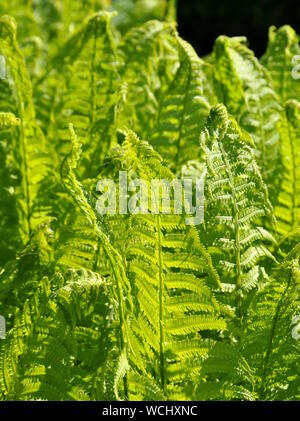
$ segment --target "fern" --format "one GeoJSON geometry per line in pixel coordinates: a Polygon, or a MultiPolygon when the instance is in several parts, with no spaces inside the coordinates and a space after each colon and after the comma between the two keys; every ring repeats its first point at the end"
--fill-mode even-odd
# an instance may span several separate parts
{"type": "Polygon", "coordinates": [[[100,350],[103,357],[105,354],[104,350],[109,342],[105,335],[106,323],[103,303],[99,302],[99,298],[104,295],[104,282],[94,274],[70,272],[62,275],[71,279],[65,285],[60,287],[62,273],[58,273],[51,281],[51,289],[49,280],[43,279],[39,284],[39,290],[30,300],[26,302],[22,312],[17,317],[14,328],[10,331],[8,339],[1,353],[0,363],[1,371],[0,379],[1,389],[7,399],[45,399],[56,400],[58,395],[62,399],[94,399],[97,395],[97,386],[101,372],[100,361],[98,357],[100,350]],[[98,330],[101,322],[102,331],[98,330]]]}
{"type": "Polygon", "coordinates": [[[15,235],[15,228],[18,222],[18,218],[16,201],[14,195],[12,195],[14,188],[12,181],[13,173],[13,169],[11,165],[9,165],[9,157],[7,151],[9,142],[16,128],[19,124],[19,121],[14,114],[1,112],[0,115],[0,140],[1,168],[0,172],[1,176],[0,189],[0,217],[1,221],[0,230],[1,233],[0,248],[1,257],[0,262],[0,266],[5,264],[9,260],[13,259],[21,243],[19,236],[15,235]],[[11,244],[7,245],[7,238],[11,238],[14,236],[15,240],[11,242],[11,244]]]}
{"type": "Polygon", "coordinates": [[[299,344],[292,334],[292,319],[299,311],[299,251],[295,250],[285,260],[274,272],[272,282],[261,291],[253,302],[249,312],[249,316],[247,320],[243,346],[246,357],[255,371],[257,393],[260,399],[269,400],[299,399],[299,378],[297,374],[299,370],[299,344]]]}
{"type": "Polygon", "coordinates": [[[184,41],[177,37],[178,46],[180,57],[180,62],[179,67],[167,91],[164,95],[157,114],[157,119],[156,126],[150,140],[151,143],[166,160],[173,169],[178,167],[199,154],[198,145],[200,132],[203,126],[209,110],[209,106],[208,102],[204,96],[203,83],[204,75],[203,70],[204,64],[197,56],[193,49],[184,41]]]}
{"type": "Polygon", "coordinates": [[[172,79],[177,65],[178,58],[176,41],[172,33],[173,30],[171,25],[167,23],[156,21],[150,21],[142,25],[132,29],[125,35],[118,48],[120,59],[124,63],[121,69],[122,83],[121,96],[117,114],[118,126],[123,127],[130,127],[141,136],[148,138],[148,135],[155,125],[155,119],[161,100],[165,93],[166,88],[172,79]]]}
{"type": "Polygon", "coordinates": [[[8,75],[8,81],[4,79],[3,83],[8,91],[9,95],[5,100],[4,104],[9,103],[19,119],[19,135],[13,137],[13,150],[8,151],[9,159],[13,160],[15,167],[15,171],[19,171],[21,178],[16,190],[16,202],[19,218],[19,225],[20,233],[23,244],[26,243],[35,227],[40,223],[44,221],[47,215],[47,210],[40,207],[37,202],[39,191],[39,185],[44,178],[51,171],[51,163],[49,155],[50,149],[47,151],[43,134],[35,122],[35,114],[31,97],[31,86],[22,55],[17,45],[16,38],[16,30],[14,21],[8,17],[2,17],[0,23],[0,52],[5,58],[8,75]],[[15,87],[13,92],[10,86],[15,87]]]}
{"type": "Polygon", "coordinates": [[[299,54],[298,36],[290,26],[270,30],[267,51],[259,62],[242,37],[218,37],[212,53],[202,59],[176,31],[176,0],[159,0],[33,1],[13,0],[8,4],[0,1],[0,14],[12,13],[0,18],[0,314],[6,325],[6,338],[0,340],[0,400],[299,400],[299,175],[299,91],[294,66],[299,54]],[[193,203],[179,214],[176,206],[185,200],[185,190],[176,190],[171,183],[183,185],[188,178],[192,194],[199,193],[194,185],[204,184],[204,203],[193,203]],[[115,184],[116,214],[99,214],[99,204],[105,197],[98,185],[108,179],[115,184]],[[126,212],[120,203],[119,171],[126,171],[128,184],[126,212]],[[170,191],[158,188],[154,195],[159,204],[148,198],[153,180],[170,183],[170,191]],[[191,217],[203,210],[204,222],[195,226],[191,217]],[[148,194],[147,200],[136,182],[140,178],[148,194]]]}
{"type": "Polygon", "coordinates": [[[252,401],[256,399],[257,395],[254,389],[255,382],[252,368],[247,361],[242,355],[234,346],[224,343],[218,343],[211,348],[202,366],[200,381],[197,385],[194,392],[194,398],[198,400],[235,400],[252,401]]]}
{"type": "Polygon", "coordinates": [[[245,46],[246,38],[229,38],[222,36],[217,39],[214,50],[214,58],[215,68],[214,75],[216,82],[219,100],[227,106],[230,113],[234,115],[243,129],[247,130],[251,135],[255,144],[255,152],[261,171],[264,180],[269,188],[272,197],[276,192],[276,183],[275,176],[279,158],[279,137],[277,128],[277,124],[280,116],[280,108],[276,94],[272,87],[266,70],[255,57],[252,51],[245,46]]]}
{"type": "Polygon", "coordinates": [[[230,288],[235,301],[236,314],[240,322],[244,315],[243,296],[249,291],[257,287],[267,275],[263,266],[259,264],[261,258],[274,259],[267,245],[276,241],[264,227],[266,220],[272,216],[272,209],[268,198],[268,194],[255,160],[252,140],[249,134],[241,130],[234,119],[229,118],[225,107],[219,104],[211,109],[205,128],[201,136],[201,143],[205,154],[208,173],[207,178],[207,196],[205,229],[202,235],[207,246],[211,249],[216,266],[219,270],[225,289],[230,288]]]}
{"type": "MultiPolygon", "coordinates": [[[[71,125],[70,127],[70,133],[73,146],[72,150],[69,156],[67,156],[62,167],[62,179],[65,185],[68,189],[79,206],[82,212],[93,229],[98,239],[102,243],[113,271],[117,289],[120,315],[120,321],[121,325],[125,321],[123,311],[122,299],[123,287],[127,292],[129,286],[122,259],[118,252],[110,243],[109,239],[103,231],[98,227],[97,218],[93,209],[90,205],[79,182],[76,179],[73,170],[77,165],[77,161],[80,155],[80,147],[78,143],[77,138],[71,125]]],[[[122,325],[120,329],[124,329],[122,325]]]]}
{"type": "Polygon", "coordinates": [[[283,164],[282,179],[280,192],[278,196],[277,206],[275,208],[275,212],[278,222],[278,229],[281,234],[285,235],[299,227],[300,218],[298,201],[299,195],[299,149],[298,145],[299,141],[300,115],[300,103],[294,100],[287,101],[280,124],[281,142],[281,153],[283,164]]]}
{"type": "MultiPolygon", "coordinates": [[[[194,229],[186,227],[180,216],[172,215],[145,215],[132,216],[127,254],[129,261],[129,275],[133,281],[133,290],[137,290],[136,302],[138,307],[137,316],[137,324],[134,328],[136,334],[142,341],[148,363],[147,372],[155,372],[154,380],[159,378],[158,384],[162,392],[168,396],[184,396],[175,385],[186,381],[196,375],[201,363],[201,358],[207,351],[207,346],[199,333],[203,330],[205,338],[206,332],[226,329],[226,324],[220,317],[220,310],[206,283],[218,283],[208,254],[202,245],[194,229]],[[188,371],[182,369],[188,363],[188,371]],[[184,252],[187,243],[190,247],[184,252]]],[[[166,179],[171,181],[174,177],[170,171],[162,165],[160,156],[145,142],[139,140],[133,133],[129,131],[122,146],[121,158],[135,174],[150,182],[152,178],[166,179]]],[[[141,398],[141,389],[135,397],[141,398]]]]}
{"type": "Polygon", "coordinates": [[[59,58],[65,66],[67,73],[64,81],[62,102],[55,107],[55,113],[60,116],[57,120],[57,131],[61,137],[58,147],[59,153],[65,153],[68,142],[68,128],[65,122],[67,116],[71,115],[73,123],[76,127],[83,144],[83,158],[84,168],[88,167],[85,162],[89,162],[89,171],[85,176],[96,175],[101,162],[112,141],[112,134],[111,130],[114,123],[114,107],[116,102],[118,85],[116,72],[117,60],[114,49],[114,44],[109,31],[110,14],[103,11],[89,18],[86,22],[67,42],[59,58]],[[111,70],[115,67],[115,71],[111,70]]]}
{"type": "Polygon", "coordinates": [[[295,57],[300,54],[299,41],[298,37],[294,30],[290,26],[286,25],[278,29],[271,27],[269,31],[269,43],[266,52],[261,61],[270,72],[274,86],[284,105],[286,100],[293,99],[300,100],[300,91],[299,84],[293,76],[293,69],[297,63],[294,58],[295,57]]]}

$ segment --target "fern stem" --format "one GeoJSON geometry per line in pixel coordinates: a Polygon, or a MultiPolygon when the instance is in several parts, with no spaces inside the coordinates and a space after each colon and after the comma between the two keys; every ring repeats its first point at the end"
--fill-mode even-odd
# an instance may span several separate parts
{"type": "Polygon", "coordinates": [[[293,139],[293,136],[291,132],[288,115],[286,116],[288,125],[287,123],[288,132],[289,136],[288,137],[290,141],[291,153],[292,176],[292,200],[291,221],[291,228],[292,230],[295,226],[296,218],[295,219],[296,199],[297,192],[296,185],[297,180],[296,165],[296,159],[295,161],[296,156],[296,152],[293,139]]]}
{"type": "MultiPolygon", "coordinates": [[[[128,357],[127,341],[125,340],[124,329],[125,323],[125,319],[123,305],[123,296],[119,280],[120,273],[116,273],[115,268],[117,265],[112,256],[111,256],[107,252],[107,256],[111,264],[111,267],[114,279],[116,280],[117,292],[119,305],[118,305],[120,325],[120,344],[121,350],[124,350],[125,352],[126,357],[128,357]]],[[[123,379],[124,394],[126,401],[128,398],[128,387],[127,376],[125,375],[123,379]]]]}
{"type": "Polygon", "coordinates": [[[22,154],[23,158],[23,164],[24,170],[23,172],[25,188],[26,196],[25,202],[26,200],[26,210],[27,208],[26,216],[26,220],[28,227],[28,241],[30,238],[31,234],[30,207],[30,193],[28,175],[28,165],[26,155],[26,150],[24,138],[25,136],[24,134],[23,119],[21,119],[21,134],[20,138],[22,154]]]}
{"type": "Polygon", "coordinates": [[[226,172],[228,176],[231,189],[232,197],[232,204],[233,210],[232,212],[234,224],[235,242],[235,265],[236,283],[236,287],[237,313],[239,326],[241,326],[242,314],[242,298],[241,293],[242,283],[241,278],[242,274],[241,265],[240,235],[239,225],[238,208],[236,198],[236,194],[234,186],[234,179],[226,153],[223,147],[222,142],[220,142],[220,148],[222,155],[226,168],[226,172]]]}
{"type": "Polygon", "coordinates": [[[99,256],[101,244],[101,240],[99,238],[97,244],[97,250],[96,248],[95,255],[93,265],[93,271],[96,272],[97,272],[97,269],[99,261],[99,256]]]}
{"type": "Polygon", "coordinates": [[[161,247],[162,249],[161,232],[160,219],[160,215],[156,215],[157,225],[158,244],[159,270],[159,316],[160,338],[160,373],[161,385],[164,389],[165,381],[164,355],[164,340],[165,342],[164,333],[164,305],[163,301],[164,291],[164,284],[162,270],[162,252],[161,247]]]}
{"type": "Polygon", "coordinates": [[[262,162],[260,167],[261,169],[262,177],[265,183],[267,180],[266,170],[268,167],[268,163],[266,157],[266,151],[265,142],[266,144],[264,125],[264,113],[262,112],[261,101],[259,97],[258,106],[258,112],[261,123],[259,127],[260,136],[261,142],[261,148],[260,146],[262,156],[261,161],[262,162]]]}
{"type": "MultiPolygon", "coordinates": [[[[28,165],[27,158],[26,143],[24,125],[24,120],[26,111],[28,111],[29,117],[32,118],[32,107],[30,101],[27,110],[24,109],[24,103],[26,103],[21,93],[23,92],[18,82],[18,75],[14,75],[14,78],[16,86],[17,106],[18,110],[18,114],[20,118],[21,122],[20,127],[20,140],[22,159],[22,164],[23,168],[24,168],[22,172],[23,176],[24,189],[26,208],[26,220],[28,227],[28,236],[27,240],[29,240],[31,235],[32,228],[31,227],[31,198],[29,185],[28,172],[28,165]]],[[[18,68],[19,73],[25,78],[21,69],[18,68]]]]}

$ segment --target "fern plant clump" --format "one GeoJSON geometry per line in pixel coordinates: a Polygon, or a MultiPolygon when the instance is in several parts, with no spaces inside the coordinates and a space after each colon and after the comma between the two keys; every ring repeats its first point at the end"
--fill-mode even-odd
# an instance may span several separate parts
{"type": "Polygon", "coordinates": [[[176,30],[176,1],[97,0],[93,2],[37,1],[27,4],[19,0],[0,1],[0,363],[0,400],[154,400],[300,400],[300,78],[295,57],[300,57],[299,37],[291,27],[270,28],[268,48],[261,59],[256,58],[244,37],[219,36],[210,55],[202,59],[176,30]],[[99,204],[114,204],[105,212],[99,212],[99,204]],[[152,191],[153,179],[158,183],[155,195],[152,191]],[[119,180],[126,174],[125,189],[119,180]],[[113,198],[106,190],[112,186],[113,198]],[[152,196],[142,196],[151,190],[152,196]]]}

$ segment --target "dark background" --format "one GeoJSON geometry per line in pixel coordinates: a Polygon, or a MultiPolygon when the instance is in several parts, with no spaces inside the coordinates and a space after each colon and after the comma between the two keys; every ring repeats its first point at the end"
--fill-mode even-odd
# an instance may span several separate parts
{"type": "Polygon", "coordinates": [[[215,39],[220,35],[236,36],[243,35],[247,37],[250,45],[250,48],[254,50],[257,56],[261,56],[265,50],[268,38],[268,30],[269,26],[274,25],[277,27],[287,24],[291,25],[300,35],[300,0],[249,0],[245,1],[229,0],[178,0],[178,29],[181,37],[189,41],[200,55],[206,55],[212,50],[215,39]]]}

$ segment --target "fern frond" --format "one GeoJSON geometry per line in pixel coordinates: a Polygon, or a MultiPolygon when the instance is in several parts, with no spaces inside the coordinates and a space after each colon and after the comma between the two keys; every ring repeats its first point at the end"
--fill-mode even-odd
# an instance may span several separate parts
{"type": "Polygon", "coordinates": [[[269,258],[274,259],[267,247],[268,243],[274,243],[275,239],[261,224],[272,218],[272,210],[268,197],[267,191],[256,163],[250,135],[241,130],[233,118],[228,117],[226,109],[223,105],[218,105],[212,108],[204,130],[201,135],[202,148],[205,154],[208,173],[206,180],[206,213],[205,228],[200,230],[200,236],[210,251],[223,283],[235,284],[234,292],[236,313],[240,321],[243,316],[243,291],[248,290],[250,286],[257,287],[260,278],[258,275],[264,274],[263,267],[252,272],[262,258],[269,258]],[[252,274],[252,283],[249,278],[252,274]]]}
{"type": "Polygon", "coordinates": [[[114,390],[117,400],[121,400],[119,395],[118,388],[119,381],[124,379],[128,370],[129,370],[129,366],[125,351],[120,356],[119,363],[118,361],[118,366],[114,380],[114,390]]]}
{"type": "MultiPolygon", "coordinates": [[[[0,112],[0,185],[0,257],[0,266],[4,266],[6,262],[14,258],[17,251],[21,246],[22,243],[19,235],[17,235],[16,229],[18,221],[17,207],[15,193],[16,182],[13,182],[16,178],[15,170],[11,164],[10,159],[10,146],[9,146],[13,136],[16,136],[16,129],[20,123],[19,119],[12,113],[4,112],[0,112]],[[12,239],[8,245],[7,238],[12,239]]],[[[1,97],[0,102],[2,105],[2,99],[1,97]]]]}
{"type": "Polygon", "coordinates": [[[229,111],[238,121],[241,127],[249,132],[254,140],[255,148],[255,152],[263,178],[270,190],[272,195],[276,193],[276,174],[279,156],[279,138],[277,126],[280,116],[280,108],[277,95],[273,89],[267,72],[255,57],[252,51],[247,48],[245,44],[246,38],[230,38],[222,36],[217,39],[214,49],[214,64],[215,68],[214,73],[219,100],[225,104],[229,111]]]}
{"type": "Polygon", "coordinates": [[[298,315],[300,310],[299,291],[299,246],[291,255],[287,256],[284,262],[278,266],[274,272],[271,282],[260,291],[250,306],[249,315],[246,321],[244,336],[242,340],[243,354],[251,366],[255,370],[254,375],[256,379],[256,392],[261,400],[285,400],[288,395],[290,399],[299,399],[299,378],[297,374],[299,370],[299,341],[293,333],[293,318],[298,315]]]}
{"type": "Polygon", "coordinates": [[[300,103],[294,100],[287,102],[280,122],[281,146],[281,152],[283,169],[280,189],[275,207],[275,214],[278,221],[278,230],[281,235],[285,235],[299,227],[300,219],[300,205],[299,201],[300,193],[300,153],[299,151],[300,137],[299,133],[300,129],[300,103]]]}
{"type": "Polygon", "coordinates": [[[20,180],[16,188],[16,202],[19,218],[19,227],[22,240],[24,245],[28,241],[32,232],[39,224],[47,219],[47,207],[38,202],[40,183],[51,172],[51,150],[47,149],[44,137],[35,120],[35,113],[32,101],[32,92],[31,85],[22,54],[17,43],[16,36],[16,25],[12,18],[5,16],[0,19],[0,53],[5,59],[8,77],[8,81],[1,81],[1,84],[6,84],[9,92],[4,104],[1,103],[1,109],[6,103],[10,103],[13,108],[14,115],[19,119],[19,123],[12,137],[12,142],[11,149],[8,153],[9,157],[7,159],[13,160],[14,169],[20,173],[20,180]],[[13,86],[13,91],[9,87],[8,82],[13,86]]]}
{"type": "Polygon", "coordinates": [[[177,36],[179,55],[179,67],[172,81],[159,106],[156,123],[153,132],[150,137],[150,142],[165,160],[168,165],[173,169],[200,155],[198,144],[199,140],[199,136],[209,111],[209,105],[207,100],[204,95],[204,75],[203,68],[205,64],[196,54],[192,47],[186,42],[177,36]]]}
{"type": "Polygon", "coordinates": [[[20,120],[12,113],[0,112],[0,130],[12,128],[20,125],[20,120]]]}
{"type": "Polygon", "coordinates": [[[233,346],[223,343],[215,343],[209,350],[204,361],[201,373],[201,380],[197,385],[194,392],[194,398],[198,400],[247,400],[252,401],[256,399],[256,395],[253,391],[254,380],[253,373],[251,369],[239,351],[233,346]]]}
{"type": "MultiPolygon", "coordinates": [[[[218,331],[226,329],[226,324],[220,315],[220,310],[207,285],[219,281],[213,269],[210,257],[201,243],[194,227],[185,225],[181,215],[174,215],[171,211],[171,215],[132,215],[128,247],[126,251],[129,262],[129,271],[133,284],[133,291],[138,290],[135,297],[140,328],[135,330],[137,337],[141,338],[143,343],[142,356],[146,353],[149,367],[155,372],[154,377],[163,393],[167,393],[169,387],[173,382],[179,393],[181,383],[191,380],[191,371],[187,378],[183,371],[180,376],[177,370],[172,374],[171,368],[177,365],[184,365],[193,354],[196,363],[192,371],[195,377],[199,371],[203,350],[199,349],[202,332],[212,331],[214,336],[218,331]],[[180,347],[185,340],[188,347],[185,352],[180,347]],[[190,251],[185,251],[187,243],[190,251]]],[[[120,152],[120,158],[130,173],[142,178],[148,182],[157,177],[171,180],[175,177],[162,163],[161,157],[144,141],[139,140],[134,133],[128,132],[120,152]]]]}
{"type": "Polygon", "coordinates": [[[294,29],[287,25],[284,25],[278,29],[273,26],[269,29],[269,40],[266,53],[261,60],[262,63],[270,72],[275,89],[283,104],[288,100],[295,99],[300,101],[300,89],[299,82],[293,73],[293,69],[297,66],[298,62],[294,58],[300,55],[299,39],[294,29]]]}
{"type": "Polygon", "coordinates": [[[113,15],[107,12],[100,12],[88,18],[80,28],[68,39],[59,55],[55,58],[59,67],[56,73],[64,68],[64,78],[63,85],[60,89],[61,97],[55,107],[55,114],[56,118],[55,129],[59,139],[57,146],[59,153],[64,155],[68,152],[69,138],[67,121],[71,120],[78,133],[82,142],[82,171],[86,177],[97,175],[103,159],[109,148],[116,142],[114,138],[115,106],[118,99],[119,79],[118,72],[118,63],[115,44],[110,31],[110,20],[113,15]]]}
{"type": "Polygon", "coordinates": [[[46,278],[39,283],[39,289],[31,299],[26,302],[22,312],[18,316],[13,328],[9,331],[7,341],[3,344],[0,359],[0,378],[1,392],[5,394],[6,399],[20,399],[24,400],[39,399],[61,400],[78,399],[92,399],[95,394],[95,388],[94,384],[97,379],[97,369],[107,355],[109,336],[104,334],[108,332],[107,317],[109,310],[105,305],[104,282],[98,275],[83,271],[78,273],[72,271],[59,273],[49,282],[46,278]],[[66,284],[60,287],[62,278],[66,284]]]}
{"type": "MultiPolygon", "coordinates": [[[[102,246],[106,257],[109,263],[114,283],[115,283],[113,293],[118,304],[119,323],[120,333],[120,349],[125,350],[126,355],[128,355],[128,314],[127,303],[124,303],[124,297],[126,296],[131,309],[131,288],[127,277],[124,260],[117,249],[112,245],[110,239],[98,223],[96,212],[96,208],[92,207],[87,198],[82,186],[77,180],[73,170],[77,168],[77,163],[80,157],[81,149],[72,125],[70,125],[70,135],[72,143],[72,151],[65,159],[62,168],[62,180],[65,186],[79,207],[82,214],[88,222],[98,240],[102,246]]],[[[127,393],[125,385],[124,393],[127,393]]]]}
{"type": "Polygon", "coordinates": [[[168,23],[157,21],[150,21],[142,25],[134,28],[129,31],[121,41],[118,50],[123,65],[120,71],[122,80],[122,95],[119,102],[117,114],[118,126],[122,128],[130,128],[144,138],[148,138],[149,133],[153,130],[160,102],[164,96],[166,88],[172,79],[176,70],[178,59],[177,45],[176,40],[172,33],[174,30],[172,25],[168,23]]]}
{"type": "Polygon", "coordinates": [[[64,38],[71,34],[73,31],[78,29],[86,17],[96,13],[97,12],[105,10],[111,6],[111,0],[80,0],[75,3],[69,0],[63,0],[63,7],[61,11],[61,19],[63,23],[63,28],[61,28],[64,36],[64,38]]]}

